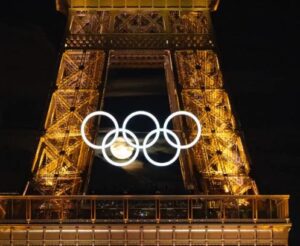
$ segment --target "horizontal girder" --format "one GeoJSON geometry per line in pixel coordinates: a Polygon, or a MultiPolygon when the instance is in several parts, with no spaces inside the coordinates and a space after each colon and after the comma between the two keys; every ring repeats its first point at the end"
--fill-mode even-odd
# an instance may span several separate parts
{"type": "Polygon", "coordinates": [[[174,10],[178,11],[187,10],[191,10],[195,11],[200,10],[206,10],[215,11],[219,4],[219,0],[59,0],[56,5],[58,10],[64,12],[68,9],[83,10],[130,10],[147,10],[151,11],[156,10],[174,10]]]}

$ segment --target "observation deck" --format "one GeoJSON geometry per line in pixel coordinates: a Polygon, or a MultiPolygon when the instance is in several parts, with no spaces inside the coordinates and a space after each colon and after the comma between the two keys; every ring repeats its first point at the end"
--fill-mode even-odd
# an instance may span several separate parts
{"type": "Polygon", "coordinates": [[[125,195],[122,196],[0,196],[0,203],[0,245],[7,245],[54,245],[200,245],[213,245],[217,243],[241,245],[264,245],[268,243],[274,245],[287,245],[288,232],[290,228],[288,209],[289,196],[279,195],[232,196],[228,195],[179,195],[173,196],[167,195],[137,196],[125,195]]]}

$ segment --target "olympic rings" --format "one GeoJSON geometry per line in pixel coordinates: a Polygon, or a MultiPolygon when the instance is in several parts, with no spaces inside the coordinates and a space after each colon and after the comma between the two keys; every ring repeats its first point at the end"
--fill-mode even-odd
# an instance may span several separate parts
{"type": "Polygon", "coordinates": [[[81,134],[84,141],[88,146],[94,149],[101,150],[104,157],[106,161],[115,166],[121,167],[129,165],[137,159],[140,150],[142,150],[145,157],[147,161],[156,166],[166,166],[170,165],[175,162],[178,158],[180,154],[181,149],[186,149],[190,148],[196,144],[199,140],[201,135],[201,125],[197,117],[191,113],[186,111],[180,111],[172,113],[165,121],[162,129],[156,117],[152,114],[148,112],[144,111],[137,111],[132,113],[126,117],[122,125],[122,128],[120,128],[116,119],[109,113],[102,111],[96,111],[86,116],[82,123],[81,128],[81,134]],[[178,137],[174,132],[167,128],[170,121],[175,117],[180,115],[187,116],[191,118],[195,121],[197,128],[197,132],[196,136],[192,142],[182,146],[178,137]],[[88,121],[95,116],[106,116],[113,122],[115,129],[108,132],[104,137],[101,145],[97,145],[90,142],[87,138],[85,134],[85,127],[88,121]],[[147,151],[148,148],[154,145],[157,141],[161,132],[162,132],[166,140],[172,147],[176,148],[176,152],[173,158],[168,161],[164,162],[158,162],[151,159],[147,151]],[[106,148],[111,147],[118,137],[120,131],[126,143],[135,149],[133,156],[128,160],[124,162],[115,162],[107,155],[106,148]],[[142,145],[140,145],[139,141],[135,134],[131,131],[126,129],[129,121],[136,116],[146,116],[151,119],[155,123],[156,128],[148,133],[145,138],[142,145]],[[111,141],[107,144],[108,138],[114,135],[111,141]],[[175,142],[171,141],[168,135],[170,135],[174,138],[175,142]],[[148,143],[150,137],[155,134],[155,137],[148,143]],[[133,143],[128,137],[128,134],[133,139],[133,143]]]}

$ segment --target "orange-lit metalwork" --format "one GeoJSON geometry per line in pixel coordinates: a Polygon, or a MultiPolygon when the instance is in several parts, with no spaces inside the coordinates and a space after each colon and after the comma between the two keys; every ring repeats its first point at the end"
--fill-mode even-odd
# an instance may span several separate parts
{"type": "Polygon", "coordinates": [[[219,4],[219,0],[99,0],[57,0],[56,5],[58,10],[63,12],[67,9],[76,10],[118,10],[124,11],[139,10],[145,10],[149,11],[160,10],[180,10],[178,11],[187,10],[192,10],[196,11],[205,10],[209,10],[213,11],[217,9],[219,4]]]}
{"type": "Polygon", "coordinates": [[[290,227],[288,216],[288,196],[247,196],[213,195],[169,196],[156,195],[158,196],[28,196],[0,196],[0,200],[7,212],[5,219],[0,220],[0,245],[35,245],[39,243],[46,245],[220,245],[221,240],[225,245],[268,245],[272,241],[273,245],[286,245],[288,231],[290,227]],[[54,200],[60,207],[41,206],[41,204],[52,204],[54,200]],[[247,201],[247,205],[239,205],[241,200],[247,201]],[[15,225],[8,228],[6,223],[15,225]],[[19,224],[26,223],[26,227],[19,224]]]}
{"type": "Polygon", "coordinates": [[[176,57],[177,71],[182,89],[181,93],[184,109],[193,113],[198,116],[203,127],[202,132],[202,137],[198,145],[194,147],[192,152],[194,165],[203,178],[206,191],[211,194],[222,194],[227,193],[239,195],[249,192],[257,194],[257,189],[255,183],[249,176],[250,166],[243,145],[231,108],[228,96],[226,92],[223,88],[223,81],[217,57],[213,51],[202,50],[190,51],[176,51],[176,57]]]}
{"type": "Polygon", "coordinates": [[[110,196],[108,195],[82,195],[79,196],[0,196],[0,200],[5,208],[6,214],[5,220],[1,220],[0,224],[11,222],[17,223],[26,221],[28,224],[41,223],[46,223],[50,219],[55,219],[61,223],[65,223],[78,221],[85,219],[90,223],[105,223],[109,222],[114,223],[159,223],[172,222],[193,223],[200,222],[204,219],[211,222],[221,221],[228,222],[241,222],[250,221],[251,223],[262,222],[266,219],[275,222],[289,223],[289,219],[288,206],[289,196],[281,195],[260,195],[256,196],[248,195],[240,196],[220,195],[119,195],[110,196]],[[40,206],[43,204],[49,204],[49,201],[55,201],[60,207],[40,206]],[[19,206],[24,208],[20,211],[16,210],[19,206]],[[248,202],[242,204],[243,200],[248,202]]]}
{"type": "MultiPolygon", "coordinates": [[[[228,95],[223,86],[223,80],[215,47],[210,14],[218,8],[219,0],[56,0],[57,10],[68,14],[68,25],[65,43],[56,83],[56,89],[52,95],[45,124],[45,133],[40,139],[32,168],[33,176],[25,190],[24,196],[0,196],[0,245],[164,245],[288,245],[288,233],[291,227],[288,211],[288,196],[271,196],[259,195],[255,183],[249,175],[250,168],[249,161],[230,103],[228,95]],[[163,68],[165,72],[170,111],[186,110],[196,114],[203,126],[201,140],[192,150],[183,151],[179,159],[184,184],[187,192],[194,195],[174,196],[155,195],[147,196],[83,196],[83,185],[89,178],[90,165],[93,157],[92,152],[83,142],[80,133],[80,125],[86,115],[101,108],[107,70],[114,68],[149,68],[163,68]]],[[[174,128],[182,141],[188,141],[195,133],[194,125],[179,118],[173,121],[174,128]]],[[[85,131],[92,142],[96,132],[96,125],[91,121],[85,131]]]]}
{"type": "MultiPolygon", "coordinates": [[[[181,161],[182,171],[186,187],[198,193],[200,185],[206,194],[258,194],[254,181],[248,176],[250,167],[235,121],[227,94],[223,87],[223,81],[217,56],[213,50],[215,46],[209,12],[217,7],[218,1],[158,1],[154,1],[150,3],[138,1],[111,1],[109,6],[105,1],[70,1],[66,3],[70,7],[69,20],[69,29],[65,45],[66,49],[84,49],[89,53],[93,49],[125,49],[121,56],[130,57],[138,48],[140,57],[147,53],[144,49],[151,50],[171,49],[176,61],[168,61],[169,67],[164,69],[172,72],[173,67],[176,68],[180,88],[176,94],[180,96],[170,101],[171,111],[179,110],[178,100],[181,101],[182,109],[192,112],[198,116],[203,128],[202,138],[199,144],[181,161]],[[199,173],[201,178],[195,178],[195,173],[199,173]],[[130,6],[130,11],[126,9],[130,6]]],[[[37,178],[50,172],[52,176],[59,169],[64,170],[63,166],[58,167],[52,164],[43,169],[43,165],[34,166],[37,178]]],[[[170,75],[167,82],[171,99],[173,91],[177,90],[175,85],[169,86],[174,83],[174,79],[170,80],[170,75]]],[[[186,138],[192,137],[193,130],[187,121],[190,130],[186,129],[181,137],[186,138]]],[[[64,153],[64,148],[57,144],[58,153],[64,153]]],[[[60,97],[59,91],[53,94],[53,101],[60,97]]],[[[177,125],[176,129],[180,131],[184,128],[182,124],[177,125]]],[[[54,184],[51,178],[47,180],[49,187],[54,184]]],[[[49,116],[53,110],[53,102],[50,106],[49,116]]],[[[99,68],[98,74],[92,76],[100,76],[102,68],[99,68]]],[[[69,194],[78,194],[76,188],[69,194]]],[[[148,59],[150,55],[145,55],[144,60],[148,59]]],[[[77,120],[74,124],[79,124],[81,120],[77,120]]],[[[67,59],[62,58],[62,64],[67,59]]],[[[43,192],[47,194],[55,194],[50,192],[43,192]]],[[[57,194],[66,194],[61,191],[57,194]]],[[[64,157],[57,158],[61,161],[64,157]]],[[[59,72],[59,78],[63,70],[59,72]]],[[[40,156],[38,150],[37,159],[40,156]]],[[[78,99],[77,103],[82,104],[78,99]]],[[[116,56],[112,59],[116,61],[116,56]]],[[[168,59],[172,59],[171,55],[168,59]]]]}
{"type": "MultiPolygon", "coordinates": [[[[39,193],[45,195],[57,195],[76,194],[80,191],[84,176],[87,170],[91,160],[91,152],[87,146],[83,143],[80,132],[80,126],[83,119],[87,114],[96,110],[100,97],[98,87],[101,82],[101,78],[104,62],[104,52],[96,51],[69,50],[64,52],[61,62],[56,83],[57,88],[53,94],[51,100],[45,124],[45,134],[41,138],[36,153],[32,169],[34,176],[29,187],[33,193],[39,193]]],[[[91,124],[89,134],[93,132],[91,124]]]]}

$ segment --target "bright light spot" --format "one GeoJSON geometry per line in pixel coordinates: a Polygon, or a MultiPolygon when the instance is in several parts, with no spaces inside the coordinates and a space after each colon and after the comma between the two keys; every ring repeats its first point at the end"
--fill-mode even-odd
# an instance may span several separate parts
{"type": "Polygon", "coordinates": [[[111,146],[110,149],[111,152],[114,157],[121,160],[127,159],[133,154],[134,148],[127,143],[124,138],[120,137],[118,137],[111,146]]]}
{"type": "Polygon", "coordinates": [[[227,185],[224,185],[224,189],[225,193],[229,193],[229,189],[227,185]]]}

